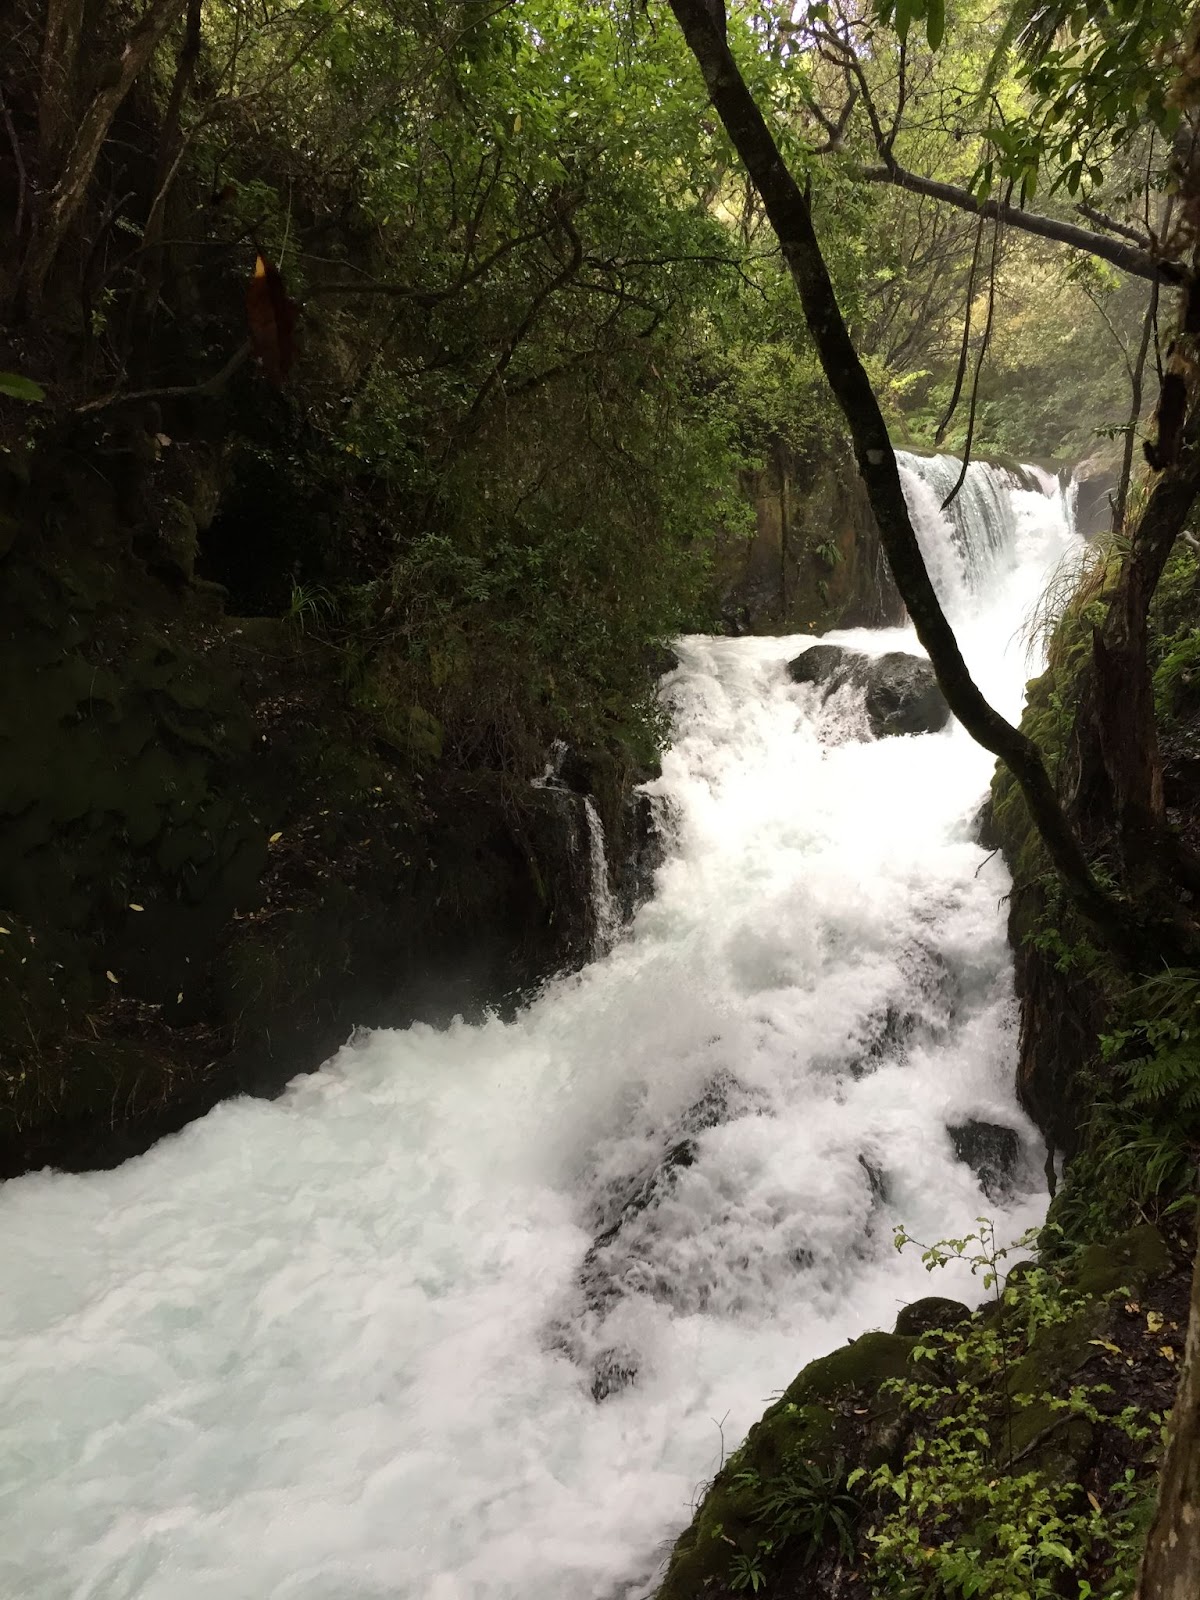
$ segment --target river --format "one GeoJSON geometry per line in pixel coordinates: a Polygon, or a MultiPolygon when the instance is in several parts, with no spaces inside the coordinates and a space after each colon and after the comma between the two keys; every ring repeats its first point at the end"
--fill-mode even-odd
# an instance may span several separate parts
{"type": "MultiPolygon", "coordinates": [[[[817,689],[791,685],[784,664],[812,640],[688,637],[665,687],[676,728],[655,792],[671,839],[652,899],[608,951],[578,974],[552,980],[514,1021],[363,1034],[274,1102],[235,1100],[110,1174],[32,1174],[0,1187],[0,1594],[37,1600],[625,1600],[646,1594],[705,1479],[803,1364],[930,1292],[981,1297],[969,1275],[926,1275],[917,1254],[892,1249],[895,1224],[926,1240],[969,1231],[984,1212],[1014,1235],[1044,1212],[1043,1149],[1014,1101],[1015,1014],[1004,928],[1005,868],[972,840],[992,762],[960,730],[870,742],[853,690],[820,704],[817,689]],[[1011,1194],[988,1201],[945,1130],[972,1117],[1018,1130],[1025,1150],[1011,1194]]],[[[1006,713],[1017,714],[1028,667],[1020,623],[1072,539],[1062,494],[1014,489],[1004,474],[976,466],[953,524],[938,512],[953,466],[901,457],[906,487],[929,562],[979,681],[1006,713]]],[[[830,636],[871,652],[914,646],[906,630],[830,636]]]]}

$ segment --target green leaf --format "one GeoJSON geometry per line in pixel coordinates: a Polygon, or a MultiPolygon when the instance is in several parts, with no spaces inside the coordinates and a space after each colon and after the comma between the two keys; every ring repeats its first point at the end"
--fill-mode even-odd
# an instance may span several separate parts
{"type": "Polygon", "coordinates": [[[0,394],[12,399],[33,403],[44,402],[45,392],[41,386],[32,380],[18,374],[7,372],[0,372],[0,394]]]}
{"type": "Polygon", "coordinates": [[[931,50],[936,51],[940,48],[945,32],[945,0],[928,0],[928,7],[926,17],[926,30],[928,43],[931,50]]]}

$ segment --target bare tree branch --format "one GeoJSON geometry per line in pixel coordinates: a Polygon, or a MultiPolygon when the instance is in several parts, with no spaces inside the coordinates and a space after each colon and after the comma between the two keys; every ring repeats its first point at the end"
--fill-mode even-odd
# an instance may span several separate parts
{"type": "Polygon", "coordinates": [[[250,343],[246,340],[217,373],[197,384],[171,386],[128,392],[117,391],[84,403],[75,408],[77,414],[93,413],[119,404],[154,399],[204,395],[217,393],[229,379],[245,362],[251,351],[250,343]]]}
{"type": "Polygon", "coordinates": [[[967,189],[912,173],[893,162],[882,167],[859,169],[859,176],[870,182],[891,185],[938,200],[974,215],[1001,221],[1010,227],[1063,244],[1106,261],[1133,276],[1174,285],[1186,284],[1190,276],[1188,269],[1178,261],[1159,259],[1150,251],[1063,220],[1025,211],[994,199],[980,200],[967,189]]]}

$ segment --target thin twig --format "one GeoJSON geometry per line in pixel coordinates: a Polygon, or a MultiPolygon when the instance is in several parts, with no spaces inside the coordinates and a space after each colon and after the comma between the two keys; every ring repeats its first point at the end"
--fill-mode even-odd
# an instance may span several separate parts
{"type": "MultiPolygon", "coordinates": [[[[953,503],[964,484],[971,461],[971,451],[974,437],[980,380],[990,341],[994,318],[997,273],[1002,232],[1001,218],[997,215],[992,248],[989,278],[989,291],[987,315],[976,363],[969,408],[967,436],[964,443],[962,467],[957,481],[940,508],[944,511],[953,503]]],[[[1003,203],[1007,207],[1011,194],[1012,185],[1010,184],[1003,203]]]]}
{"type": "Polygon", "coordinates": [[[0,88],[0,107],[11,144],[18,178],[18,195],[14,231],[14,237],[19,239],[23,228],[27,182],[27,176],[17,133],[2,88],[0,88]]]}
{"type": "Polygon", "coordinates": [[[940,445],[958,407],[969,357],[972,309],[975,292],[975,283],[985,224],[985,220],[981,217],[975,232],[974,248],[968,277],[962,337],[959,358],[953,390],[947,409],[935,432],[934,443],[940,445]]]}
{"type": "Polygon", "coordinates": [[[251,353],[251,345],[247,339],[219,371],[199,384],[170,386],[131,392],[118,391],[97,399],[86,402],[75,408],[77,414],[92,413],[117,404],[152,399],[181,397],[208,394],[218,391],[241,366],[251,353]]]}

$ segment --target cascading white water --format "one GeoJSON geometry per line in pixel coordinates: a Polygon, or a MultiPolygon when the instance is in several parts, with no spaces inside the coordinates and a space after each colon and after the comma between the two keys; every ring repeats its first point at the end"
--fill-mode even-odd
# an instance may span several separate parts
{"type": "MultiPolygon", "coordinates": [[[[232,1102],[112,1174],[27,1176],[0,1189],[1,1594],[51,1600],[613,1600],[645,1593],[701,1482],[805,1361],[870,1326],[890,1327],[899,1304],[932,1289],[969,1296],[976,1286],[953,1274],[932,1285],[918,1260],[891,1250],[895,1222],[926,1238],[969,1231],[988,1203],[945,1131],[970,1116],[1007,1124],[1035,1143],[1013,1100],[1013,1005],[1003,921],[1004,870],[970,839],[991,763],[960,731],[864,743],[861,707],[789,683],[783,665],[810,640],[689,638],[669,686],[677,733],[655,790],[669,798],[677,832],[652,901],[604,959],[549,986],[515,1021],[361,1035],[276,1102],[232,1102]]],[[[966,519],[958,538],[926,494],[936,468],[907,459],[903,479],[969,658],[988,693],[1014,714],[1026,669],[1017,624],[1069,536],[1060,497],[1008,491],[1004,539],[966,519]]],[[[1038,1216],[1043,1202],[1030,1175],[999,1213],[1012,1232],[1038,1216]]],[[[866,651],[912,647],[909,634],[840,635],[866,651]]]]}
{"type": "Polygon", "coordinates": [[[620,908],[611,888],[603,824],[591,797],[585,797],[583,803],[589,858],[589,880],[593,925],[592,948],[596,957],[605,954],[612,946],[620,930],[621,916],[620,908]]]}

